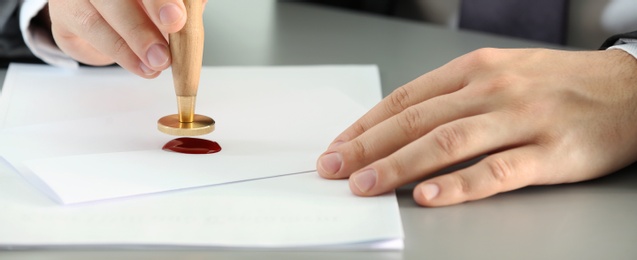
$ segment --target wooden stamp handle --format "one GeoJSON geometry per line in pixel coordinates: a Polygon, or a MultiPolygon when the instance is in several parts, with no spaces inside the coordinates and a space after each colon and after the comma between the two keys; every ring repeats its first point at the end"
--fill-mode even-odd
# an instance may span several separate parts
{"type": "Polygon", "coordinates": [[[203,55],[204,39],[203,16],[202,18],[203,7],[202,0],[184,0],[187,18],[185,25],[180,31],[169,35],[169,43],[172,59],[172,70],[175,92],[177,96],[180,122],[192,122],[194,115],[194,108],[200,77],[203,55]]]}

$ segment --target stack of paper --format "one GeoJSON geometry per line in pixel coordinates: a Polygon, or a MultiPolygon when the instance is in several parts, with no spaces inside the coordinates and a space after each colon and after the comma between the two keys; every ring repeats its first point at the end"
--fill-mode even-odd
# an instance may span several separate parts
{"type": "Polygon", "coordinates": [[[350,193],[346,180],[334,181],[321,179],[315,172],[315,161],[332,139],[380,99],[380,86],[377,68],[373,66],[348,66],[203,68],[196,111],[216,119],[216,131],[203,137],[219,142],[223,150],[217,154],[190,155],[161,151],[162,145],[173,138],[156,130],[156,119],[176,112],[176,102],[170,72],[154,80],[140,79],[119,68],[86,68],[70,71],[45,66],[12,64],[8,71],[0,100],[0,155],[8,163],[0,169],[0,231],[0,247],[92,246],[138,247],[143,246],[259,248],[370,248],[401,249],[403,235],[395,194],[369,198],[356,197],[350,193]]]}

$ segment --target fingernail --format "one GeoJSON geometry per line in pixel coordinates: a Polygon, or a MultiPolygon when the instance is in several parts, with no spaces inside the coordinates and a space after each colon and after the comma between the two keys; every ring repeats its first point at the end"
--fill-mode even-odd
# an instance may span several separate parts
{"type": "Polygon", "coordinates": [[[375,186],[377,178],[377,174],[375,170],[371,169],[369,169],[355,175],[353,179],[354,183],[361,192],[366,192],[370,190],[375,186]]]}
{"type": "Polygon", "coordinates": [[[169,58],[168,49],[166,46],[160,44],[156,44],[152,46],[148,49],[147,56],[149,63],[149,65],[154,68],[159,68],[163,66],[167,63],[169,58]]]}
{"type": "Polygon", "coordinates": [[[183,13],[182,11],[177,5],[173,4],[166,4],[160,8],[159,14],[160,22],[164,25],[171,25],[176,23],[182,19],[183,13]]]}
{"type": "Polygon", "coordinates": [[[140,68],[145,75],[151,75],[157,72],[153,70],[148,67],[142,62],[140,64],[140,68]]]}
{"type": "Polygon", "coordinates": [[[421,187],[421,191],[426,200],[430,201],[431,200],[435,198],[439,193],[439,189],[438,185],[434,184],[425,184],[421,187]]]}
{"type": "Polygon", "coordinates": [[[323,155],[320,159],[319,161],[319,165],[325,174],[326,173],[332,175],[336,174],[340,169],[342,164],[342,156],[338,153],[330,153],[325,155],[323,155]]]}

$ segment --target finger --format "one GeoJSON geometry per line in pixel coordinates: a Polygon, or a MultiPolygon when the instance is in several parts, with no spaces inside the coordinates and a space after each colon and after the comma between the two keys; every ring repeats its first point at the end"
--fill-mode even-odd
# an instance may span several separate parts
{"type": "Polygon", "coordinates": [[[320,157],[317,164],[318,173],[325,178],[346,178],[353,172],[379,159],[386,157],[400,148],[423,136],[437,126],[465,117],[469,117],[481,112],[478,107],[482,106],[474,99],[468,98],[467,93],[458,92],[436,97],[408,108],[396,115],[376,125],[352,140],[333,148],[320,157]]]}
{"type": "Polygon", "coordinates": [[[418,185],[414,190],[413,196],[417,203],[424,206],[442,206],[449,205],[486,198],[495,194],[516,189],[537,183],[542,174],[551,171],[551,161],[544,147],[537,145],[527,145],[488,156],[473,166],[428,180],[418,185]]]}
{"type": "Polygon", "coordinates": [[[86,1],[79,1],[75,2],[71,1],[49,0],[49,13],[52,21],[51,28],[54,39],[58,47],[68,55],[76,60],[86,64],[100,66],[114,63],[114,60],[93,47],[90,43],[78,36],[79,30],[76,25],[86,26],[90,23],[95,23],[89,21],[101,18],[95,9],[86,1]]]}
{"type": "Polygon", "coordinates": [[[146,11],[157,28],[163,33],[173,33],[179,31],[183,27],[186,22],[187,15],[183,0],[143,0],[143,4],[146,11]]]}
{"type": "Polygon", "coordinates": [[[483,154],[528,142],[532,139],[531,128],[517,124],[503,125],[503,122],[512,122],[513,114],[501,112],[495,112],[457,120],[439,127],[417,140],[411,143],[387,157],[379,160],[353,174],[350,178],[350,187],[355,195],[370,196],[385,193],[405,184],[416,180],[455,164],[471,159],[483,154]]]}
{"type": "Polygon", "coordinates": [[[75,60],[89,65],[98,66],[102,66],[115,63],[114,59],[104,54],[99,50],[93,47],[90,43],[67,30],[58,26],[54,23],[51,27],[53,37],[56,44],[63,52],[75,60]]]}
{"type": "Polygon", "coordinates": [[[124,68],[138,75],[148,78],[156,77],[158,72],[149,68],[132,51],[123,39],[104,19],[96,8],[88,1],[63,1],[53,2],[50,3],[51,8],[52,26],[54,38],[59,47],[66,53],[78,61],[91,65],[99,65],[108,60],[114,61],[124,68]]]}
{"type": "Polygon", "coordinates": [[[122,45],[127,45],[144,64],[149,68],[155,71],[161,71],[167,68],[170,64],[170,53],[167,42],[164,37],[147,15],[143,8],[137,1],[123,0],[93,0],[92,3],[107,23],[117,32],[124,42],[122,45]]]}
{"type": "Polygon", "coordinates": [[[354,123],[333,140],[331,147],[335,144],[340,144],[344,142],[350,141],[377,124],[397,114],[414,105],[430,99],[434,97],[454,92],[460,89],[464,86],[464,81],[465,73],[462,72],[464,66],[457,66],[458,62],[455,60],[437,69],[423,75],[395,90],[354,123]]]}

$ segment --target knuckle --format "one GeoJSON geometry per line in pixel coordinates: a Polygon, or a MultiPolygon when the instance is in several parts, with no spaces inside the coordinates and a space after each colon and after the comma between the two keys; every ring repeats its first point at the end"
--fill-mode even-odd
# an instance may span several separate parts
{"type": "Polygon", "coordinates": [[[503,183],[507,181],[512,177],[514,170],[513,166],[510,161],[504,159],[500,157],[495,157],[486,161],[488,170],[488,174],[492,177],[492,179],[500,183],[503,183]]]}
{"type": "Polygon", "coordinates": [[[359,135],[365,132],[373,126],[373,122],[366,118],[361,118],[352,125],[351,124],[351,128],[355,135],[359,135]]]}
{"type": "Polygon", "coordinates": [[[114,41],[112,52],[114,57],[120,57],[125,55],[128,51],[128,45],[126,41],[123,38],[119,37],[118,38],[115,42],[114,41]]]}
{"type": "Polygon", "coordinates": [[[456,124],[457,125],[448,125],[442,126],[438,128],[432,133],[435,143],[439,149],[446,156],[450,158],[454,158],[458,156],[459,152],[466,143],[466,132],[456,124]]]}
{"type": "Polygon", "coordinates": [[[498,49],[492,48],[480,48],[469,53],[463,56],[463,61],[471,66],[476,67],[480,67],[489,66],[493,64],[494,58],[498,53],[498,49]]]}
{"type": "Polygon", "coordinates": [[[502,93],[503,91],[512,90],[513,87],[522,85],[522,78],[518,76],[511,73],[504,72],[500,72],[500,73],[494,76],[483,85],[482,85],[486,95],[493,95],[498,93],[502,93]]]}
{"type": "Polygon", "coordinates": [[[422,119],[422,111],[416,108],[412,107],[403,111],[397,118],[397,123],[399,127],[403,132],[409,139],[416,139],[424,134],[422,128],[420,127],[420,123],[422,119]]]}
{"type": "Polygon", "coordinates": [[[361,163],[365,162],[368,157],[368,154],[369,150],[366,145],[365,143],[358,139],[354,139],[354,140],[350,142],[351,148],[352,146],[351,152],[350,152],[348,157],[356,162],[361,163]]]}
{"type": "Polygon", "coordinates": [[[389,95],[387,107],[388,111],[392,114],[397,114],[403,111],[409,107],[411,103],[410,100],[410,91],[403,87],[398,88],[389,95]]]}
{"type": "Polygon", "coordinates": [[[502,100],[527,100],[529,97],[529,91],[535,87],[531,81],[525,76],[521,74],[516,70],[498,70],[493,72],[489,75],[471,86],[476,96],[480,98],[484,98],[502,100]]]}
{"type": "Polygon", "coordinates": [[[355,136],[363,133],[368,130],[367,129],[364,125],[358,122],[351,126],[351,129],[355,136]]]}
{"type": "Polygon", "coordinates": [[[102,23],[103,19],[102,17],[97,10],[93,9],[81,9],[80,11],[79,9],[75,15],[79,23],[79,24],[83,31],[89,32],[94,30],[102,23]]]}
{"type": "Polygon", "coordinates": [[[395,176],[397,180],[402,180],[403,176],[407,175],[405,171],[405,168],[401,162],[394,156],[390,156],[385,159],[386,161],[388,173],[395,176]]]}
{"type": "Polygon", "coordinates": [[[127,30],[125,33],[125,37],[128,38],[134,39],[138,38],[142,38],[148,35],[146,34],[145,30],[148,28],[144,26],[146,24],[138,24],[140,23],[136,24],[127,29],[127,30]]]}
{"type": "Polygon", "coordinates": [[[465,196],[471,194],[472,190],[473,190],[470,184],[470,182],[465,175],[457,174],[453,174],[448,176],[452,176],[461,194],[465,196]]]}

